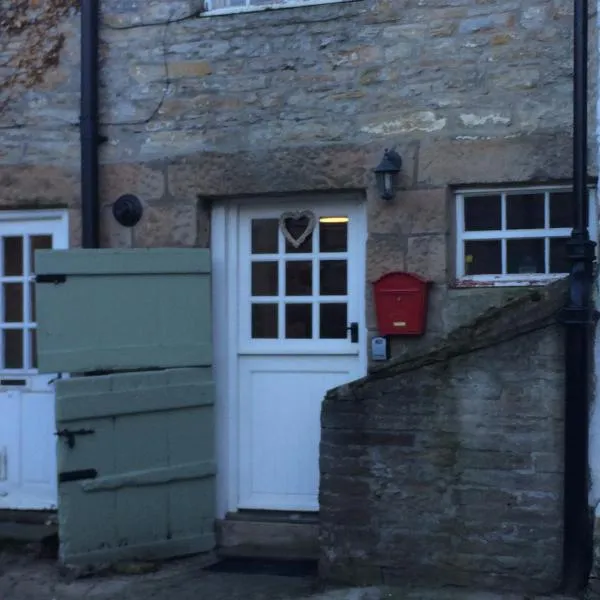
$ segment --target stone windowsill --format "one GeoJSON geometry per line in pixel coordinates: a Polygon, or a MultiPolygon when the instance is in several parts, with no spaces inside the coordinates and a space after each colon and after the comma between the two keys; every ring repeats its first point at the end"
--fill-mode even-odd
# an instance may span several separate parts
{"type": "Polygon", "coordinates": [[[514,277],[506,276],[478,278],[473,278],[465,277],[452,281],[449,289],[491,288],[504,287],[542,287],[567,278],[569,276],[561,274],[559,275],[550,275],[538,277],[514,277]]]}
{"type": "Polygon", "coordinates": [[[361,1],[359,0],[290,0],[281,4],[277,4],[254,6],[230,7],[211,10],[207,10],[199,15],[201,17],[209,17],[245,13],[249,13],[288,9],[327,4],[340,4],[361,1]]]}

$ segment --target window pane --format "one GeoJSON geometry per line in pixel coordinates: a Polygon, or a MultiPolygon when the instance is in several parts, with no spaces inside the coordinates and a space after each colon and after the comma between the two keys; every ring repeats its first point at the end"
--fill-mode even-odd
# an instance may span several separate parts
{"type": "Polygon", "coordinates": [[[9,283],[3,285],[4,315],[4,321],[14,323],[23,321],[23,284],[19,283],[9,283]]]}
{"type": "Polygon", "coordinates": [[[276,339],[278,336],[278,309],[277,304],[253,304],[251,318],[251,334],[253,339],[276,339]]]}
{"type": "MultiPolygon", "coordinates": [[[[306,235],[307,231],[309,231],[311,226],[311,220],[306,215],[299,218],[291,218],[285,219],[285,226],[291,237],[296,240],[299,240],[306,235]]],[[[312,230],[310,233],[298,248],[297,248],[286,239],[285,248],[286,253],[301,253],[312,252],[313,244],[312,230]]]]}
{"type": "Polygon", "coordinates": [[[252,262],[252,296],[273,296],[278,294],[278,262],[252,262]]]}
{"type": "Polygon", "coordinates": [[[501,229],[501,197],[497,195],[489,196],[468,196],[464,198],[464,217],[465,221],[464,226],[466,231],[495,230],[501,229]]]}
{"type": "Polygon", "coordinates": [[[291,296],[303,296],[312,294],[312,261],[288,261],[286,264],[286,295],[291,296]]]}
{"type": "Polygon", "coordinates": [[[573,196],[571,192],[563,192],[559,193],[552,193],[550,196],[550,227],[554,228],[573,227],[573,196]]]}
{"type": "Polygon", "coordinates": [[[35,304],[36,302],[35,291],[36,287],[34,283],[29,283],[30,289],[30,320],[33,322],[37,321],[36,320],[36,308],[35,304]]]}
{"type": "Polygon", "coordinates": [[[3,239],[4,267],[4,275],[9,276],[18,276],[23,274],[23,238],[19,236],[20,237],[6,237],[3,239]]]}
{"type": "Polygon", "coordinates": [[[312,304],[287,304],[285,308],[286,330],[285,337],[289,339],[308,339],[312,338],[312,304]]]}
{"type": "Polygon", "coordinates": [[[570,264],[567,255],[566,244],[569,238],[550,238],[550,273],[566,273],[570,272],[570,264]]]}
{"type": "Polygon", "coordinates": [[[344,222],[334,222],[337,220],[348,219],[345,217],[325,217],[320,222],[319,242],[320,252],[343,252],[347,251],[347,244],[348,224],[347,220],[344,222]]]}
{"type": "Polygon", "coordinates": [[[213,10],[221,8],[240,7],[246,6],[247,4],[246,0],[210,0],[208,5],[210,10],[213,10]]]}
{"type": "Polygon", "coordinates": [[[253,254],[278,253],[278,219],[252,219],[251,234],[252,239],[251,244],[253,254]]]}
{"type": "Polygon", "coordinates": [[[41,235],[37,236],[32,236],[30,239],[30,272],[35,272],[34,264],[35,258],[35,251],[45,249],[52,249],[52,236],[46,235],[41,235]]]}
{"type": "Polygon", "coordinates": [[[465,241],[465,275],[482,275],[491,274],[489,275],[501,274],[502,270],[501,253],[501,242],[498,240],[487,240],[483,241],[465,241]]]}
{"type": "Polygon", "coordinates": [[[30,363],[32,368],[37,368],[38,365],[37,360],[37,337],[36,330],[34,329],[29,331],[30,339],[30,344],[31,354],[30,363]]]}
{"type": "Polygon", "coordinates": [[[347,292],[347,262],[344,260],[333,260],[329,261],[320,261],[320,295],[345,295],[347,292]]]}
{"type": "Polygon", "coordinates": [[[4,363],[4,368],[9,369],[23,369],[23,330],[18,329],[16,330],[3,330],[3,337],[4,363]]]}
{"type": "Polygon", "coordinates": [[[330,304],[320,304],[320,339],[345,339],[347,336],[347,307],[346,303],[334,303],[330,304]]]}
{"type": "Polygon", "coordinates": [[[512,274],[528,274],[537,273],[541,274],[545,273],[544,239],[516,239],[514,240],[507,240],[507,273],[512,274]]]}
{"type": "Polygon", "coordinates": [[[508,229],[531,229],[544,228],[544,194],[517,194],[506,196],[507,226],[508,229]]]}

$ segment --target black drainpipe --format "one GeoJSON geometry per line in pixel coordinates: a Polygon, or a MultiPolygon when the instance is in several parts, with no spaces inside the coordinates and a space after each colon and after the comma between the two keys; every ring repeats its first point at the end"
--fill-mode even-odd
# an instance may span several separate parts
{"type": "Polygon", "coordinates": [[[567,245],[568,257],[571,263],[568,301],[562,313],[562,320],[565,325],[565,380],[564,492],[563,588],[570,593],[578,592],[586,586],[592,562],[592,523],[589,505],[588,438],[590,399],[593,367],[592,350],[595,312],[592,303],[593,272],[595,257],[595,242],[589,239],[588,223],[589,217],[587,183],[587,110],[588,0],[574,0],[573,174],[573,230],[567,245]]]}
{"type": "Polygon", "coordinates": [[[82,245],[86,248],[99,248],[99,163],[98,152],[101,139],[99,133],[98,103],[99,33],[99,0],[82,0],[81,5],[81,104],[80,127],[81,161],[82,245]]]}

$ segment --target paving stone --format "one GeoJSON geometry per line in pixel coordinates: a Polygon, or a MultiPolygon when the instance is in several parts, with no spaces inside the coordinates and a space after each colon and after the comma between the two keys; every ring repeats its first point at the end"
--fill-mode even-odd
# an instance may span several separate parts
{"type": "MultiPolygon", "coordinates": [[[[326,589],[312,577],[285,577],[281,576],[216,573],[203,570],[209,561],[203,556],[165,563],[155,572],[132,575],[115,574],[83,578],[71,581],[64,577],[54,561],[40,560],[27,555],[6,552],[0,554],[0,599],[5,600],[293,600],[523,600],[535,600],[534,598],[516,594],[499,594],[458,588],[454,589],[438,589],[375,587],[335,589],[326,589]]],[[[541,597],[537,600],[572,600],[567,597],[541,597]]]]}

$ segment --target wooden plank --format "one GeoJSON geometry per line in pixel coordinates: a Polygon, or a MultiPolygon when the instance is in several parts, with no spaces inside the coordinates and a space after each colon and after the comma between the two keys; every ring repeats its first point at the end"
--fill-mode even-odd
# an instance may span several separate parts
{"type": "Polygon", "coordinates": [[[140,556],[145,560],[157,560],[198,554],[212,550],[215,545],[215,534],[210,532],[199,535],[192,535],[175,539],[135,544],[124,547],[109,547],[105,549],[86,550],[79,552],[76,543],[61,538],[61,549],[60,554],[61,562],[74,565],[81,564],[87,565],[92,564],[113,564],[117,562],[132,560],[140,560],[140,556]]]}
{"type": "Polygon", "coordinates": [[[207,273],[166,275],[73,277],[62,284],[36,284],[38,328],[38,361],[40,371],[46,373],[124,370],[197,366],[204,366],[212,363],[212,326],[210,277],[207,273]]]}
{"type": "Polygon", "coordinates": [[[36,274],[57,274],[89,276],[111,275],[178,274],[210,273],[211,267],[210,250],[195,248],[159,248],[137,249],[85,249],[78,248],[67,250],[40,250],[35,253],[36,274]]]}
{"type": "Polygon", "coordinates": [[[210,367],[209,368],[175,369],[162,371],[123,373],[92,377],[80,377],[56,381],[57,398],[56,417],[60,423],[85,419],[96,419],[161,411],[174,411],[182,409],[214,405],[215,388],[210,367]]]}
{"type": "Polygon", "coordinates": [[[95,434],[77,438],[73,450],[61,442],[58,447],[59,471],[95,468],[98,473],[98,479],[63,483],[59,485],[60,502],[59,521],[61,562],[72,564],[158,559],[208,551],[214,547],[214,520],[216,509],[216,475],[212,375],[209,368],[129,373],[77,378],[57,382],[58,427],[94,428],[95,434]]]}
{"type": "Polygon", "coordinates": [[[128,487],[137,487],[171,483],[181,481],[205,478],[216,475],[216,461],[201,461],[181,465],[133,471],[118,475],[107,476],[82,482],[81,487],[86,492],[112,491],[128,487]]]}

